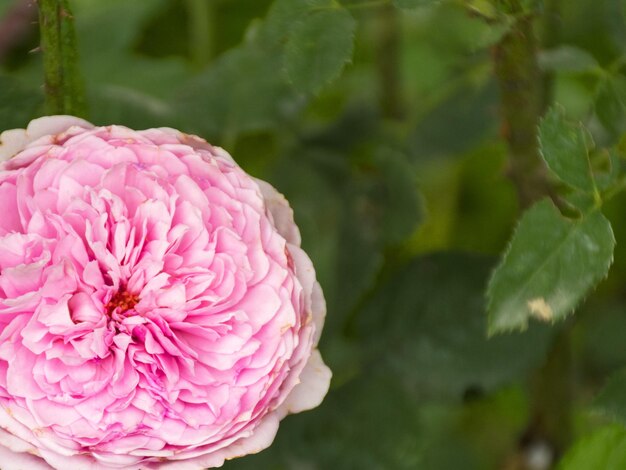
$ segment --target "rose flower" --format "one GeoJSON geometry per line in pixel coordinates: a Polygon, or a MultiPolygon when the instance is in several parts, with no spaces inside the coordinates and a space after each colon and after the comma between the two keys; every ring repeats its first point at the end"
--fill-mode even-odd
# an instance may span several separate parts
{"type": "Polygon", "coordinates": [[[283,416],[318,406],[328,389],[330,373],[316,348],[325,316],[325,303],[310,260],[300,247],[300,236],[287,201],[273,187],[246,174],[225,151],[195,137],[167,128],[136,131],[120,126],[97,127],[71,116],[38,118],[25,129],[10,130],[0,134],[0,398],[0,465],[3,470],[30,469],[198,469],[221,466],[225,460],[260,451],[271,444],[283,416]]]}

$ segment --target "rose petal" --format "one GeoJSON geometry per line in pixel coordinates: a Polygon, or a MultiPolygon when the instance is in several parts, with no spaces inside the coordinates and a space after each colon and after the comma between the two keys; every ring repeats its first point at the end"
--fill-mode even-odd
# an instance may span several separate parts
{"type": "Polygon", "coordinates": [[[331,375],[316,349],[327,309],[311,260],[300,247],[300,235],[287,200],[268,184],[248,176],[224,150],[173,129],[134,130],[121,126],[98,127],[69,116],[54,116],[33,121],[26,129],[3,132],[0,157],[12,159],[0,165],[0,208],[12,214],[0,223],[0,392],[4,405],[0,410],[0,452],[19,452],[15,465],[27,465],[34,458],[38,468],[75,469],[200,469],[222,465],[225,460],[262,450],[272,443],[282,416],[318,406],[328,389],[331,375]]]}
{"type": "Polygon", "coordinates": [[[93,127],[93,125],[82,119],[71,116],[58,115],[56,116],[48,116],[36,119],[30,122],[26,129],[16,129],[4,131],[0,135],[0,161],[8,160],[26,147],[29,143],[47,135],[54,135],[65,131],[74,125],[88,129],[93,127]]]}
{"type": "Polygon", "coordinates": [[[300,383],[294,387],[294,388],[280,407],[281,412],[293,414],[312,409],[320,405],[322,401],[329,389],[332,373],[329,368],[325,365],[318,350],[314,350],[311,355],[307,364],[300,376],[300,383]]]}

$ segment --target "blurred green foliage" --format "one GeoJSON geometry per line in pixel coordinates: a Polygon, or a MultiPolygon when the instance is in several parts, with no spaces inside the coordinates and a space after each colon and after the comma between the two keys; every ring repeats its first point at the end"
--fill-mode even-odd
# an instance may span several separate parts
{"type": "MultiPolygon", "coordinates": [[[[91,122],[136,127],[169,126],[197,134],[228,149],[246,171],[275,185],[290,201],[328,301],[328,317],[320,349],[335,374],[331,390],[322,407],[284,422],[271,450],[225,464],[227,469],[527,469],[526,453],[545,435],[533,435],[537,388],[556,336],[570,335],[571,359],[564,374],[571,400],[564,400],[575,420],[573,439],[582,438],[560,465],[561,469],[623,468],[624,429],[607,423],[614,414],[624,421],[624,380],[618,376],[596,403],[594,399],[611,373],[626,366],[624,288],[626,277],[626,200],[623,194],[609,197],[602,206],[618,241],[611,276],[581,308],[576,320],[549,328],[527,314],[511,322],[510,310],[496,312],[504,330],[530,321],[529,330],[488,339],[485,292],[490,274],[514,229],[520,210],[513,185],[507,178],[507,132],[499,118],[500,97],[493,65],[497,43],[510,31],[517,19],[504,6],[512,2],[479,0],[72,0],[91,122]]],[[[522,15],[531,15],[539,44],[537,59],[545,80],[546,104],[556,101],[564,107],[544,120],[541,138],[554,186],[565,195],[563,212],[584,213],[597,203],[594,194],[611,190],[624,158],[626,123],[626,3],[618,0],[532,0],[520,2],[522,15]]],[[[532,234],[514,243],[501,269],[514,287],[534,283],[537,297],[549,299],[555,288],[577,286],[556,316],[564,316],[606,272],[612,253],[583,253],[585,259],[594,259],[593,272],[562,271],[591,237],[610,238],[604,216],[573,222],[562,219],[546,201],[523,219],[517,231],[532,234]],[[572,231],[580,243],[573,247],[556,240],[559,252],[532,232],[537,226],[567,240],[572,231]],[[520,269],[545,257],[552,259],[552,271],[536,274],[520,269]]],[[[0,36],[0,130],[20,127],[43,112],[42,64],[34,13],[17,36],[0,36]]],[[[0,0],[0,24],[9,17],[20,0],[0,0]]],[[[494,282],[491,299],[510,294],[494,282]]]]}

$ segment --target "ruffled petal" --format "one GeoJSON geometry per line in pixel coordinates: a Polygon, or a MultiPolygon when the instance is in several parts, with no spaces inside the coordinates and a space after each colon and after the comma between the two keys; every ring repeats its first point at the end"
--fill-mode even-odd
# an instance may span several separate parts
{"type": "Polygon", "coordinates": [[[294,388],[280,407],[280,413],[291,414],[297,413],[315,408],[321,404],[329,389],[332,373],[329,368],[325,365],[318,350],[313,350],[306,366],[299,377],[300,381],[294,388]]]}
{"type": "Polygon", "coordinates": [[[223,461],[262,450],[272,443],[281,417],[317,406],[328,390],[331,375],[316,348],[327,309],[311,260],[300,247],[300,235],[287,200],[268,184],[248,176],[226,151],[196,137],[168,128],[137,131],[121,126],[97,127],[71,116],[54,116],[33,121],[26,129],[3,132],[0,153],[10,159],[0,165],[0,205],[12,214],[0,226],[0,447],[0,452],[17,452],[14,462],[34,468],[77,469],[198,469],[223,465],[223,461]]]}
{"type": "Polygon", "coordinates": [[[0,161],[4,161],[14,156],[26,147],[30,143],[46,135],[53,135],[61,133],[74,126],[90,129],[94,125],[84,120],[73,116],[61,115],[47,116],[36,119],[30,122],[26,129],[18,129],[8,130],[0,133],[0,161]]]}

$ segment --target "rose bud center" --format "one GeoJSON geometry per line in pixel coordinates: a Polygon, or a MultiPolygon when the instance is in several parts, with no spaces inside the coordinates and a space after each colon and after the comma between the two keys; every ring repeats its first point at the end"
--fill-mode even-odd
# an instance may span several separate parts
{"type": "Polygon", "coordinates": [[[109,319],[113,314],[115,312],[120,314],[130,310],[132,310],[139,301],[139,297],[135,294],[129,292],[122,288],[114,294],[110,300],[105,305],[105,310],[109,319]]]}

